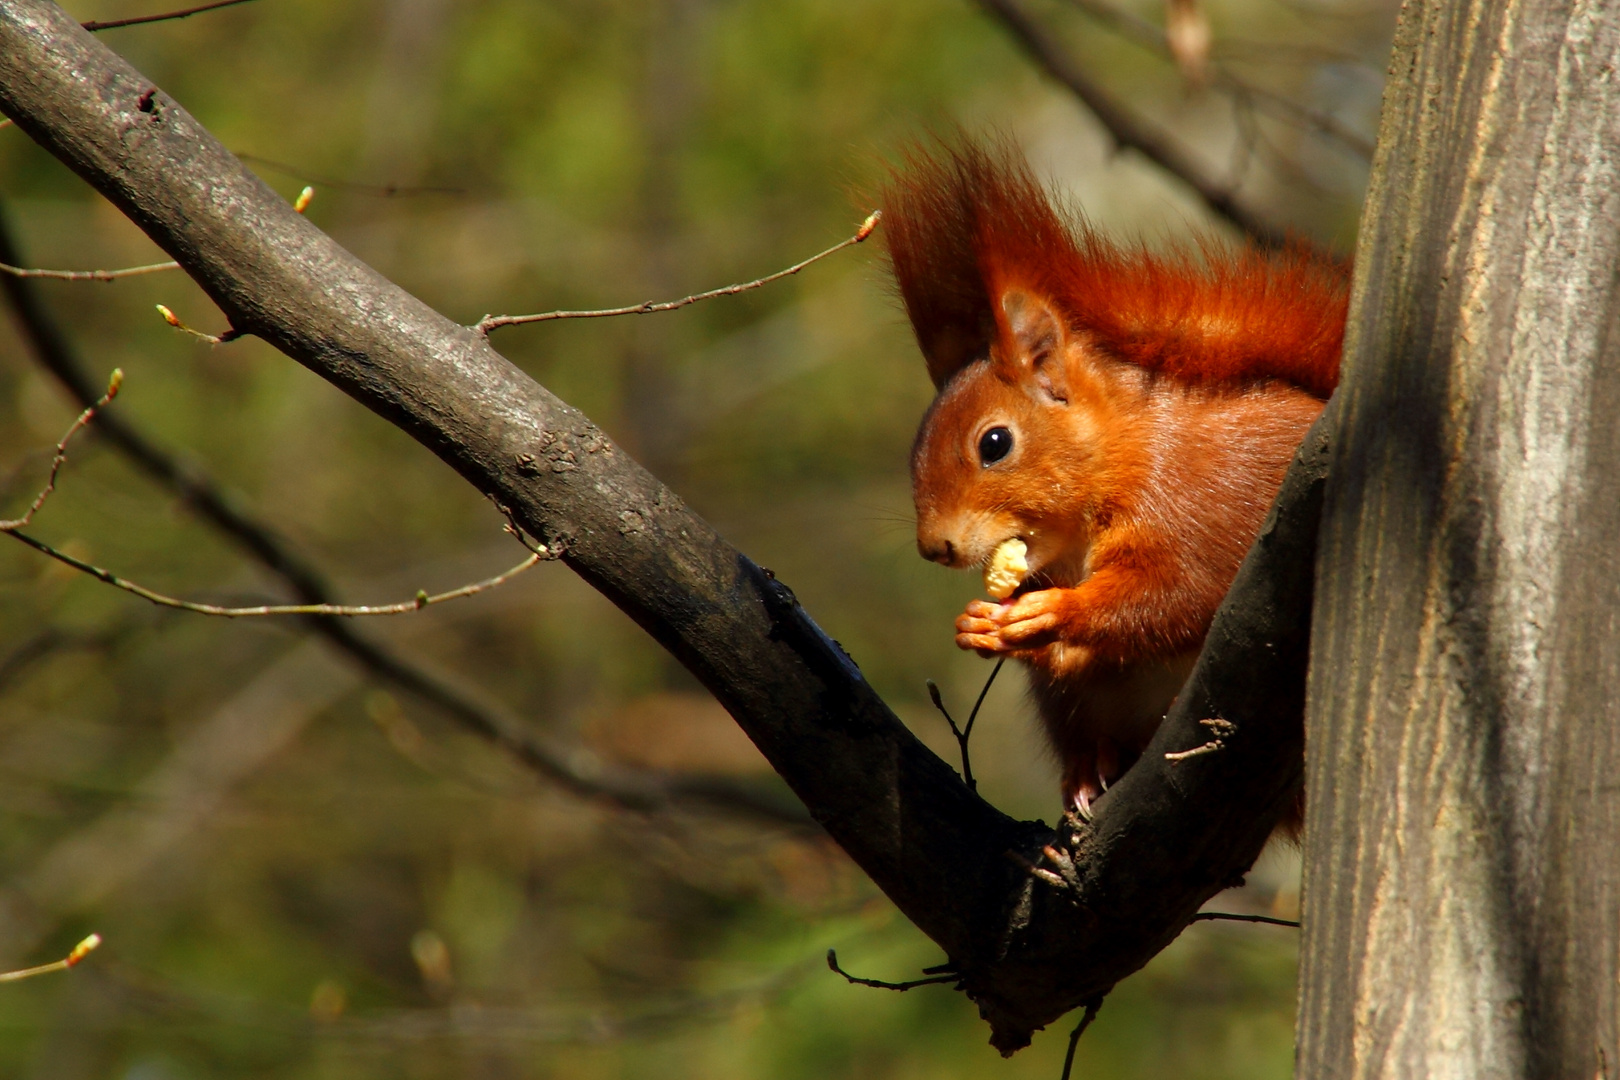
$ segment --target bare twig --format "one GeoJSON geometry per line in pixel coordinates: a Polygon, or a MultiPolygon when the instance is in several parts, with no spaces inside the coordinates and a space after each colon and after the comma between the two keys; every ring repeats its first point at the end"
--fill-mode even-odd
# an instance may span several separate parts
{"type": "Polygon", "coordinates": [[[67,970],[77,965],[92,951],[102,943],[99,934],[92,933],[76,945],[66,958],[53,962],[23,969],[0,973],[0,982],[11,982],[57,971],[67,970]]]}
{"type": "Polygon", "coordinates": [[[1072,888],[1071,883],[1059,875],[1036,864],[1016,850],[1007,850],[1006,855],[1009,860],[1024,870],[1030,875],[1058,888],[1065,889],[1072,888]]]}
{"type": "MultiPolygon", "coordinates": [[[[1366,56],[1351,50],[1317,44],[1230,38],[1224,37],[1215,43],[1213,54],[1222,58],[1240,62],[1301,65],[1328,64],[1357,67],[1375,75],[1382,75],[1382,68],[1366,56]]],[[[1323,9],[1321,14],[1327,14],[1327,9],[1323,9]]]]}
{"type": "Polygon", "coordinates": [[[465,188],[449,186],[385,184],[373,184],[319,177],[298,166],[247,153],[237,152],[236,157],[242,161],[262,166],[276,172],[302,180],[313,186],[337,190],[391,197],[431,194],[460,195],[467,193],[465,188]]]}
{"type": "MultiPolygon", "coordinates": [[[[567,747],[550,745],[517,718],[360,634],[352,622],[333,616],[305,616],[308,627],[366,671],[432,707],[464,731],[497,745],[532,771],[575,796],[642,813],[658,813],[677,803],[699,803],[792,829],[816,828],[801,806],[790,797],[724,777],[585,769],[567,747]]],[[[231,496],[200,469],[159,446],[115,411],[99,414],[91,434],[109,441],[152,479],[175,493],[201,520],[233,540],[260,565],[277,577],[306,605],[337,604],[333,590],[321,574],[269,526],[238,506],[231,496]]],[[[84,408],[96,402],[102,390],[92,382],[61,330],[50,317],[30,281],[0,275],[0,291],[6,293],[23,334],[38,359],[84,408]]],[[[0,258],[21,263],[9,230],[0,214],[0,258]]]]}
{"type": "MultiPolygon", "coordinates": [[[[33,278],[70,281],[95,281],[108,282],[126,278],[179,269],[179,262],[164,262],[110,270],[89,270],[85,271],[27,268],[0,262],[0,274],[6,274],[19,278],[33,278]]],[[[305,212],[314,195],[313,188],[305,186],[292,205],[299,214],[305,212]]],[[[171,325],[192,333],[198,333],[182,325],[165,306],[157,305],[171,325]]],[[[211,336],[198,334],[206,339],[211,336]]]]}
{"type": "Polygon", "coordinates": [[[1083,1033],[1095,1019],[1103,1000],[1098,998],[1085,1005],[1085,1010],[1080,1021],[1070,1034],[1064,1064],[1059,1080],[1070,1080],[1073,1062],[1078,1042],[1083,1033]]]}
{"type": "Polygon", "coordinates": [[[927,680],[926,685],[931,701],[946,720],[959,746],[962,763],[962,777],[970,790],[976,790],[976,783],[972,775],[969,754],[969,740],[980,709],[991,687],[1005,662],[1004,656],[997,663],[988,677],[972,709],[965,725],[960,729],[943,703],[939,689],[933,680],[927,680]]]}
{"type": "Polygon", "coordinates": [[[965,752],[967,739],[970,738],[978,715],[991,687],[1003,666],[1006,658],[1002,656],[992,670],[980,692],[971,711],[963,732],[963,747],[965,752]]]}
{"type": "Polygon", "coordinates": [[[1135,150],[1192,188],[1212,212],[1227,220],[1266,247],[1281,247],[1300,242],[1264,220],[1263,216],[1243,198],[1240,192],[1217,180],[1203,164],[1195,160],[1179,140],[1127,109],[1089,75],[1059,43],[1014,0],[979,0],[981,6],[998,20],[1049,75],[1070,89],[1090,110],[1119,146],[1135,150]]]}
{"type": "Polygon", "coordinates": [[[186,9],[158,14],[117,20],[81,22],[83,29],[93,32],[109,29],[165,21],[176,20],[212,10],[248,2],[250,0],[212,0],[214,1],[186,9]]]}
{"type": "Polygon", "coordinates": [[[1218,912],[1201,912],[1189,920],[1189,924],[1206,921],[1228,921],[1261,924],[1297,928],[1301,926],[1300,921],[1255,914],[1245,914],[1218,912]]]}
{"type": "Polygon", "coordinates": [[[218,335],[209,334],[195,329],[186,324],[168,307],[160,303],[155,305],[156,309],[165,322],[173,328],[212,345],[225,344],[244,336],[241,331],[231,328],[218,335]]]}
{"type": "Polygon", "coordinates": [[[500,327],[566,319],[609,317],[667,312],[706,300],[751,291],[800,272],[811,265],[836,253],[866,240],[876,228],[882,214],[874,210],[851,237],[789,267],[757,279],[686,296],[678,300],[659,302],[648,301],[640,304],[608,309],[586,310],[567,310],[515,316],[507,315],[497,316],[487,315],[470,328],[485,336],[500,327]]]}
{"type": "Polygon", "coordinates": [[[102,396],[83,410],[56,445],[47,480],[22,517],[10,520],[0,520],[0,532],[14,532],[29,525],[32,519],[53,493],[62,466],[65,462],[68,445],[75,435],[87,426],[99,411],[107,406],[116,395],[123,381],[122,369],[115,369],[110,377],[107,389],[102,396]]]}
{"type": "Polygon", "coordinates": [[[90,270],[84,271],[26,268],[0,263],[0,272],[20,278],[34,278],[73,281],[112,281],[125,278],[179,269],[179,263],[172,261],[111,270],[90,270]]]}
{"type": "Polygon", "coordinates": [[[14,528],[4,528],[8,523],[0,523],[0,531],[52,558],[107,584],[160,606],[203,615],[228,618],[283,616],[361,617],[400,615],[448,601],[473,596],[497,587],[539,563],[542,557],[532,554],[509,570],[490,578],[433,595],[420,590],[413,600],[381,605],[299,604],[284,605],[224,606],[188,601],[162,594],[131,581],[103,568],[79,559],[14,528]]]}
{"type": "Polygon", "coordinates": [[[1209,731],[1212,737],[1206,742],[1189,750],[1177,752],[1165,752],[1164,759],[1176,765],[1185,759],[1217,752],[1225,748],[1227,739],[1236,731],[1236,725],[1227,720],[1216,717],[1202,719],[1198,722],[1209,731]]]}
{"type": "MultiPolygon", "coordinates": [[[[827,963],[829,968],[853,984],[897,991],[906,991],[920,986],[960,982],[962,977],[954,969],[941,974],[932,974],[920,979],[896,983],[853,976],[838,965],[835,949],[828,948],[827,963]]],[[[939,969],[928,969],[934,971],[939,969]]]]}
{"type": "MultiPolygon", "coordinates": [[[[204,472],[161,447],[116,412],[99,415],[93,434],[111,443],[149,477],[178,495],[183,503],[207,523],[228,536],[291,588],[304,603],[334,603],[331,590],[318,571],[290,548],[268,525],[255,520],[204,472]]],[[[84,408],[96,403],[102,391],[89,375],[29,281],[0,276],[0,290],[6,294],[23,336],[39,362],[65,386],[71,396],[84,408]]],[[[10,229],[0,217],[0,258],[20,263],[10,229]]],[[[348,625],[330,619],[325,625],[342,628],[348,625]]]]}
{"type": "MultiPolygon", "coordinates": [[[[432,596],[421,589],[411,601],[382,605],[342,605],[326,603],[232,607],[186,601],[162,594],[73,556],[22,532],[52,495],[70,442],[116,395],[123,382],[122,369],[115,369],[104,395],[80,413],[57,445],[47,480],[21,518],[0,521],[0,531],[62,563],[159,606],[217,617],[308,616],[361,617],[403,614],[451,600],[473,596],[503,584],[547,558],[546,553],[523,540],[530,553],[524,561],[502,574],[432,596]]],[[[523,539],[514,524],[509,530],[523,539]]]]}
{"type": "Polygon", "coordinates": [[[1232,91],[1245,93],[1260,106],[1268,109],[1274,115],[1307,130],[1313,130],[1332,139],[1364,161],[1370,161],[1374,151],[1372,140],[1357,132],[1329,113],[1314,109],[1292,98],[1235,76],[1222,69],[1217,69],[1215,83],[1232,91]]]}

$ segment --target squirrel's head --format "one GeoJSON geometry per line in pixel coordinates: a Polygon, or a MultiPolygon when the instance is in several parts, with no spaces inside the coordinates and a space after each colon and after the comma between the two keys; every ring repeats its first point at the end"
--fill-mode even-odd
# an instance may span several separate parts
{"type": "Polygon", "coordinates": [[[1118,395],[1140,380],[1116,364],[1102,363],[1084,335],[1074,331],[1049,299],[1027,288],[1009,287],[1000,292],[995,314],[996,336],[982,356],[963,365],[950,376],[924,418],[911,454],[919,550],[924,557],[958,569],[982,564],[1002,541],[1017,537],[1027,544],[1031,572],[1057,572],[1063,577],[1083,577],[1085,522],[1106,485],[1099,483],[1106,432],[1118,395]]]}
{"type": "Polygon", "coordinates": [[[883,195],[889,261],[938,394],[924,419],[911,454],[919,549],[924,557],[958,568],[982,564],[1004,539],[1024,539],[1032,571],[1057,570],[1057,562],[1082,558],[1085,475],[1098,432],[1101,383],[1097,352],[1064,295],[1063,269],[1078,259],[1077,232],[1053,208],[1026,168],[1005,147],[989,149],[965,142],[960,148],[935,154],[914,152],[883,195]]]}

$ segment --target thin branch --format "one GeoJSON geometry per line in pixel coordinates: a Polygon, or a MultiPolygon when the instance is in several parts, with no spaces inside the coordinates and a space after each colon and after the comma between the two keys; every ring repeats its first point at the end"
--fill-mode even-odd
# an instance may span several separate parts
{"type": "Polygon", "coordinates": [[[518,316],[505,315],[497,316],[487,315],[470,328],[484,336],[500,327],[566,319],[612,317],[667,312],[706,300],[754,290],[796,274],[819,261],[866,240],[876,228],[882,213],[874,210],[863,222],[854,235],[828,248],[787,268],[754,280],[690,295],[677,300],[661,302],[646,301],[640,304],[609,309],[556,311],[518,316]]]}
{"type": "Polygon", "coordinates": [[[71,440],[116,396],[123,382],[122,370],[115,368],[104,396],[83,410],[57,444],[47,480],[21,518],[0,521],[0,531],[66,565],[159,606],[210,616],[232,618],[274,616],[315,616],[360,617],[404,614],[452,600],[473,596],[502,585],[552,555],[524,540],[515,525],[510,529],[531,552],[525,560],[502,574],[432,596],[420,589],[413,600],[385,605],[342,605],[326,603],[232,607],[192,602],[164,595],[73,556],[22,532],[52,495],[71,440]]]}
{"type": "Polygon", "coordinates": [[[58,971],[71,969],[79,963],[92,951],[100,945],[102,940],[99,934],[92,933],[76,945],[67,957],[57,961],[28,968],[0,973],[0,983],[16,981],[58,971]]]}
{"type": "Polygon", "coordinates": [[[921,986],[961,982],[961,975],[953,971],[943,974],[930,975],[919,979],[896,983],[853,976],[839,966],[834,949],[829,948],[827,952],[827,963],[829,968],[852,984],[904,992],[921,986]]]}
{"type": "MultiPolygon", "coordinates": [[[[177,261],[164,262],[110,270],[91,270],[85,271],[27,268],[0,262],[0,273],[19,278],[33,278],[70,281],[95,281],[108,282],[126,278],[180,269],[177,261]]],[[[293,203],[294,210],[304,213],[313,198],[313,188],[306,186],[293,203]]],[[[218,339],[194,331],[180,323],[166,307],[158,305],[159,310],[171,325],[219,343],[218,339]]],[[[8,119],[1,126],[11,123],[8,119]]]]}
{"type": "Polygon", "coordinates": [[[967,739],[971,737],[972,732],[981,708],[990,690],[1005,662],[1006,657],[1001,657],[992,670],[980,692],[971,711],[963,732],[963,747],[965,752],[967,739]]]}
{"type": "Polygon", "coordinates": [[[980,6],[1000,21],[1025,50],[1050,76],[1071,90],[1088,108],[1120,147],[1133,149],[1188,185],[1214,213],[1230,222],[1265,247],[1282,247],[1299,241],[1272,225],[1234,189],[1215,178],[1176,138],[1126,108],[1088,74],[1060,44],[1014,0],[979,0],[980,6]]]}
{"type": "Polygon", "coordinates": [[[164,321],[172,328],[211,345],[221,345],[240,339],[245,333],[234,328],[230,328],[218,335],[209,334],[195,329],[185,323],[169,308],[160,302],[154,306],[164,321]]]}
{"type": "Polygon", "coordinates": [[[1359,68],[1374,75],[1383,76],[1382,68],[1363,55],[1350,50],[1317,44],[1232,38],[1222,38],[1216,42],[1212,50],[1213,54],[1224,59],[1239,62],[1303,65],[1339,65],[1359,68]]]}
{"type": "Polygon", "coordinates": [[[186,9],[159,14],[117,20],[84,22],[80,25],[87,31],[95,32],[108,29],[158,22],[182,19],[200,13],[248,2],[250,0],[212,0],[214,1],[186,9]]]}
{"type": "Polygon", "coordinates": [[[298,166],[277,161],[249,153],[237,152],[236,156],[239,160],[264,167],[287,176],[294,177],[316,187],[389,197],[410,196],[429,194],[466,195],[466,188],[448,186],[385,184],[372,184],[319,177],[298,166]]]}
{"type": "MultiPolygon", "coordinates": [[[[760,786],[722,776],[682,775],[584,768],[568,747],[550,745],[522,721],[359,633],[352,622],[333,616],[305,616],[308,627],[374,677],[429,705],[463,730],[500,748],[532,771],[575,796],[642,813],[658,813],[677,803],[698,803],[794,829],[815,827],[796,800],[760,786]]],[[[107,440],[150,478],[175,494],[201,521],[224,534],[307,605],[336,605],[335,593],[319,571],[264,522],[256,519],[201,469],[165,449],[115,411],[99,414],[90,434],[107,440]]],[[[0,290],[6,294],[24,337],[40,364],[54,375],[81,406],[89,408],[103,391],[91,380],[59,326],[51,318],[31,281],[0,276],[0,290]]],[[[11,232],[0,214],[0,259],[21,262],[11,232]]]]}
{"type": "Polygon", "coordinates": [[[1006,658],[1002,657],[991,671],[972,709],[965,725],[960,729],[944,704],[936,682],[928,679],[925,684],[932,703],[944,717],[958,743],[962,762],[962,773],[964,781],[970,789],[976,791],[976,782],[972,776],[969,752],[969,740],[979,711],[1006,658]]]}
{"type": "Polygon", "coordinates": [[[1287,96],[1238,78],[1222,69],[1217,69],[1215,83],[1249,95],[1252,100],[1269,109],[1274,115],[1306,130],[1313,130],[1335,141],[1364,161],[1370,161],[1375,149],[1373,141],[1348,126],[1330,114],[1310,107],[1287,96]]]}
{"type": "Polygon", "coordinates": [[[976,790],[976,783],[972,776],[967,738],[944,704],[937,684],[930,678],[925,683],[931,702],[946,720],[951,732],[958,743],[962,764],[962,777],[970,790],[976,790]]]}
{"type": "Polygon", "coordinates": [[[1225,749],[1227,739],[1231,737],[1236,730],[1236,725],[1225,719],[1217,717],[1200,719],[1199,724],[1207,728],[1211,736],[1206,742],[1185,751],[1173,752],[1166,752],[1163,756],[1165,760],[1175,764],[1194,757],[1215,753],[1225,749]]]}
{"type": "Polygon", "coordinates": [[[1226,921],[1273,925],[1300,929],[1301,923],[1296,920],[1290,920],[1264,915],[1215,912],[1201,912],[1190,919],[1188,924],[1207,921],[1226,921]]]}
{"type": "Polygon", "coordinates": [[[103,568],[79,559],[1,522],[0,531],[34,549],[87,575],[159,606],[207,616],[230,618],[285,616],[360,617],[401,615],[451,600],[470,597],[500,586],[541,562],[541,556],[530,554],[523,562],[496,576],[431,596],[421,590],[413,600],[383,605],[300,604],[233,607],[187,601],[160,593],[140,585],[103,568]]]}
{"type": "Polygon", "coordinates": [[[100,410],[106,407],[116,395],[123,381],[122,369],[115,369],[110,378],[107,389],[103,395],[83,410],[56,445],[47,480],[22,517],[10,520],[0,520],[0,532],[14,532],[29,525],[36,514],[54,492],[60,470],[66,460],[68,445],[76,434],[87,426],[100,410]]]}
{"type": "Polygon", "coordinates": [[[1065,1058],[1060,1080],[1070,1080],[1072,1068],[1078,1042],[1085,1031],[1095,1019],[1102,1003],[1102,999],[1098,998],[1086,1005],[1082,1018],[1070,1034],[1065,1058]]]}
{"type": "Polygon", "coordinates": [[[111,270],[91,270],[83,271],[25,268],[0,262],[0,272],[19,278],[34,278],[73,281],[108,281],[179,269],[179,263],[172,261],[111,270]]]}

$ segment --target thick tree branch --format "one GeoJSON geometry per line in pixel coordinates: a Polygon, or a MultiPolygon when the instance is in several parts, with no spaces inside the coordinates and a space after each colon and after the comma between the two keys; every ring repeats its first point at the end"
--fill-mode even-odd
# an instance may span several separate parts
{"type": "Polygon", "coordinates": [[[714,692],[831,835],[918,926],[945,949],[1006,1052],[1025,1044],[1034,1030],[1105,992],[1171,941],[1208,897],[1241,877],[1297,789],[1301,763],[1301,708],[1312,563],[1327,421],[1320,423],[1218,620],[1192,681],[1142,761],[1101,802],[1093,825],[1057,838],[1044,824],[1013,821],[983,801],[901,724],[782,584],[736,551],[585,418],[494,352],[484,338],[432,311],[344,251],[253,176],[174,101],[44,0],[0,0],[0,110],[123,210],[211,294],[238,331],[259,335],[421,441],[643,626],[714,692]],[[1199,721],[1216,715],[1234,723],[1222,751],[1173,765],[1164,756],[1208,741],[1199,721]],[[1019,866],[1053,844],[1067,886],[1056,889],[1019,866]]]}
{"type": "Polygon", "coordinates": [[[1093,79],[1057,41],[1014,0],[979,0],[981,7],[999,21],[1046,73],[1069,89],[1090,110],[1119,146],[1135,150],[1190,187],[1215,214],[1226,219],[1263,246],[1278,247],[1299,241],[1269,223],[1232,186],[1217,179],[1175,137],[1133,113],[1093,79]]]}

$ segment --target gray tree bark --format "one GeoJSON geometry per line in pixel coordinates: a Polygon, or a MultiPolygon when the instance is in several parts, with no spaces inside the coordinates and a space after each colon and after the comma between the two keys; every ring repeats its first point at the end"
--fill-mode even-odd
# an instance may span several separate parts
{"type": "Polygon", "coordinates": [[[1620,1073],[1620,385],[1620,92],[1620,3],[1427,0],[1410,4],[1401,17],[1361,245],[1320,550],[1307,723],[1307,828],[1298,1077],[1610,1078],[1620,1073]]]}

